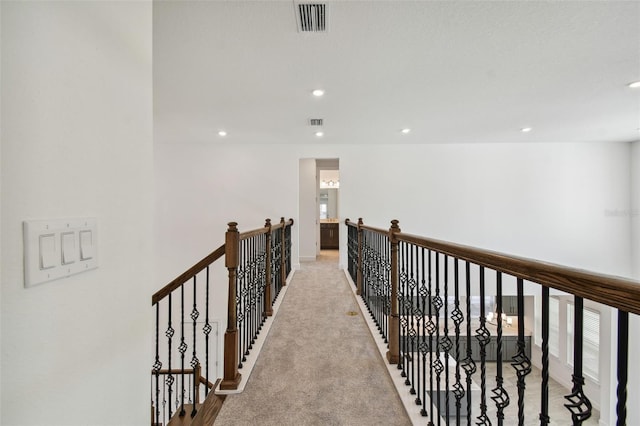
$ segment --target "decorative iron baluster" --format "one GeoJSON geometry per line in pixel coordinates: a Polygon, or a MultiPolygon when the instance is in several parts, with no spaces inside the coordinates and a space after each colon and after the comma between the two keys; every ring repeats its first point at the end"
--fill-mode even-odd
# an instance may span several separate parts
{"type": "Polygon", "coordinates": [[[389,317],[391,313],[391,247],[389,239],[387,235],[381,235],[382,243],[382,279],[380,292],[382,300],[382,325],[383,335],[385,343],[388,343],[389,329],[389,317]]]}
{"type": "Polygon", "coordinates": [[[253,274],[254,272],[252,262],[253,262],[251,246],[252,238],[245,241],[246,258],[245,259],[246,277],[244,293],[245,303],[245,316],[244,320],[245,338],[245,343],[243,357],[243,361],[246,362],[246,357],[249,353],[251,337],[252,315],[252,308],[251,310],[252,300],[253,274]]]}
{"type": "Polygon", "coordinates": [[[572,420],[574,426],[580,425],[591,416],[592,405],[590,401],[584,393],[583,388],[585,382],[583,375],[583,361],[582,357],[583,353],[583,319],[584,311],[582,297],[574,296],[574,303],[574,371],[572,377],[573,386],[571,394],[564,397],[569,402],[564,405],[571,413],[572,420]]]}
{"type": "Polygon", "coordinates": [[[414,245],[415,253],[415,276],[416,284],[415,307],[416,325],[415,323],[416,335],[416,350],[414,354],[414,361],[416,364],[416,380],[417,382],[415,404],[419,406],[422,405],[422,401],[424,384],[423,372],[426,365],[422,350],[424,343],[424,320],[425,313],[422,293],[423,293],[425,284],[424,275],[424,267],[421,268],[420,255],[424,253],[424,249],[420,249],[414,245]]]}
{"type": "Polygon", "coordinates": [[[411,384],[407,374],[408,368],[408,331],[409,313],[407,300],[408,288],[407,256],[406,252],[407,248],[407,244],[403,242],[399,242],[399,262],[400,268],[398,292],[399,311],[401,312],[400,321],[400,360],[397,368],[402,370],[401,376],[405,378],[405,385],[410,385],[411,384]]]}
{"type": "Polygon", "coordinates": [[[480,349],[481,373],[481,391],[480,414],[477,418],[478,422],[476,424],[479,426],[490,426],[491,422],[487,414],[486,391],[486,347],[489,343],[491,338],[490,332],[486,327],[485,304],[485,278],[484,267],[480,266],[479,270],[480,286],[480,326],[476,331],[476,337],[479,343],[480,349]]]}
{"type": "Polygon", "coordinates": [[[162,405],[162,412],[163,424],[166,424],[166,407],[167,403],[166,396],[166,384],[167,383],[163,382],[163,387],[162,392],[163,396],[162,405]]]}
{"type": "Polygon", "coordinates": [[[245,327],[245,343],[244,360],[246,363],[246,356],[248,356],[250,351],[251,345],[253,322],[253,309],[252,305],[253,303],[254,277],[255,272],[254,265],[253,238],[245,240],[247,253],[246,266],[247,277],[245,295],[246,300],[245,327]]]}
{"type": "Polygon", "coordinates": [[[267,269],[267,264],[269,265],[269,278],[271,274],[271,259],[267,262],[267,252],[266,248],[268,240],[270,246],[270,238],[267,240],[267,233],[261,235],[259,247],[261,252],[259,272],[260,276],[257,307],[259,311],[259,315],[257,315],[257,320],[258,326],[257,331],[257,335],[259,335],[267,316],[265,308],[265,293],[267,286],[267,277],[266,273],[267,269]]]}
{"type": "Polygon", "coordinates": [[[384,299],[383,294],[384,290],[383,285],[384,275],[384,271],[382,251],[382,236],[378,233],[372,234],[373,248],[373,254],[375,261],[375,270],[374,268],[375,283],[374,288],[375,292],[372,299],[372,306],[374,314],[376,318],[375,322],[376,322],[378,329],[383,336],[385,335],[384,328],[384,322],[383,314],[384,308],[383,303],[384,299]]]}
{"type": "Polygon", "coordinates": [[[347,225],[347,235],[348,241],[347,245],[348,253],[348,270],[349,274],[352,279],[354,286],[358,287],[357,286],[357,266],[358,240],[357,242],[358,235],[358,231],[356,227],[347,225]]]}
{"type": "MultiPolygon", "coordinates": [[[[206,282],[205,305],[205,324],[203,327],[203,332],[205,336],[205,378],[208,384],[209,382],[209,336],[212,330],[212,327],[209,320],[210,283],[210,269],[208,265],[206,268],[206,282]]],[[[209,386],[205,386],[205,399],[208,394],[209,386]]]]}
{"type": "Polygon", "coordinates": [[[466,301],[466,314],[467,318],[466,325],[466,343],[467,341],[466,358],[461,363],[461,367],[464,369],[466,377],[466,383],[467,411],[466,415],[467,421],[467,425],[471,426],[472,412],[472,395],[471,391],[472,381],[472,376],[476,371],[476,365],[472,358],[472,339],[471,316],[471,283],[470,264],[467,260],[465,263],[466,301]]]}
{"type": "Polygon", "coordinates": [[[273,284],[267,284],[272,285],[271,300],[272,305],[280,291],[282,287],[282,272],[281,268],[282,246],[282,232],[279,231],[281,230],[277,230],[272,233],[272,257],[273,255],[272,266],[273,270],[272,274],[273,284]]]}
{"type": "MultiPolygon", "coordinates": [[[[286,247],[285,254],[285,263],[286,269],[285,268],[286,275],[284,276],[288,277],[291,271],[291,229],[292,225],[285,225],[285,249],[286,247]]],[[[285,284],[283,281],[283,285],[285,284]]]]}
{"type": "Polygon", "coordinates": [[[255,242],[256,238],[253,237],[247,240],[248,249],[249,263],[248,267],[249,275],[247,292],[248,302],[247,342],[245,356],[248,356],[252,347],[254,340],[253,336],[255,335],[255,301],[256,297],[255,293],[256,289],[256,261],[255,242]]]}
{"type": "Polygon", "coordinates": [[[518,339],[517,346],[518,350],[511,364],[516,371],[517,378],[518,398],[518,425],[523,426],[525,421],[524,409],[525,383],[525,378],[531,371],[531,363],[525,352],[526,347],[524,337],[524,302],[523,279],[517,278],[517,285],[518,320],[518,339]]]}
{"type": "Polygon", "coordinates": [[[185,416],[185,408],[184,410],[185,400],[184,401],[185,394],[184,384],[185,378],[185,369],[184,365],[185,359],[185,353],[188,347],[185,341],[184,330],[184,323],[185,325],[184,316],[184,284],[181,287],[181,329],[180,344],[178,349],[181,354],[181,369],[180,376],[181,374],[182,392],[180,410],[180,417],[185,416]]]}
{"type": "Polygon", "coordinates": [[[496,276],[497,319],[497,331],[496,364],[496,388],[492,389],[493,396],[490,398],[496,403],[498,426],[504,426],[504,409],[509,405],[510,401],[508,394],[504,388],[503,385],[504,380],[502,374],[502,315],[503,311],[502,306],[502,274],[497,271],[496,276]]]}
{"type": "MultiPolygon", "coordinates": [[[[427,337],[427,319],[428,311],[427,304],[428,302],[430,307],[430,297],[429,290],[426,284],[425,254],[426,250],[423,246],[421,249],[421,260],[420,264],[421,268],[421,283],[419,292],[422,299],[422,338],[419,347],[422,357],[422,363],[423,367],[422,376],[422,393],[418,392],[422,397],[422,408],[420,413],[424,418],[428,415],[426,408],[427,397],[426,392],[426,375],[427,369],[426,356],[430,349],[426,339],[427,337]]],[[[420,405],[420,398],[418,397],[415,402],[420,405]]]]}
{"type": "Polygon", "coordinates": [[[445,409],[447,426],[449,423],[450,414],[449,379],[449,353],[452,348],[452,342],[448,334],[448,267],[449,259],[447,255],[444,255],[444,304],[443,302],[444,310],[444,321],[443,332],[444,330],[441,346],[445,359],[444,367],[445,379],[445,409]]]}
{"type": "Polygon", "coordinates": [[[373,285],[372,290],[374,290],[370,296],[370,307],[372,315],[377,326],[379,331],[381,330],[381,327],[379,319],[379,314],[377,310],[377,299],[379,296],[378,288],[380,277],[380,262],[379,253],[376,251],[377,247],[377,238],[376,234],[372,233],[371,235],[371,249],[372,271],[373,285]]]}
{"type": "Polygon", "coordinates": [[[172,387],[175,380],[172,371],[172,338],[175,332],[172,326],[172,293],[168,293],[168,326],[165,334],[168,340],[168,368],[169,372],[165,380],[165,381],[168,386],[168,400],[170,401],[168,405],[168,414],[169,420],[172,416],[171,404],[172,394],[172,387]]]}
{"type": "Polygon", "coordinates": [[[363,259],[362,263],[363,275],[363,286],[362,297],[368,311],[373,317],[373,313],[371,307],[371,301],[372,287],[374,284],[374,279],[372,271],[372,263],[370,241],[371,236],[369,231],[363,231],[363,244],[362,253],[363,259]]]}
{"type": "MultiPolygon", "coordinates": [[[[433,290],[432,281],[432,251],[428,249],[428,291],[429,297],[428,316],[429,318],[427,326],[427,330],[429,334],[429,395],[432,407],[433,406],[434,390],[433,386],[434,384],[434,379],[433,342],[434,334],[437,328],[433,321],[433,305],[432,288],[433,290]]],[[[433,426],[434,414],[434,410],[431,408],[429,426],[433,426]]]]}
{"type": "Polygon", "coordinates": [[[370,235],[370,255],[371,267],[370,271],[372,275],[372,285],[371,289],[372,291],[369,296],[369,307],[372,315],[377,326],[380,327],[378,316],[376,310],[376,298],[378,295],[377,287],[379,283],[379,259],[376,255],[375,247],[376,241],[376,235],[372,233],[370,235]]]}
{"type": "Polygon", "coordinates": [[[407,300],[410,317],[409,338],[410,340],[409,345],[408,360],[410,364],[411,381],[410,395],[416,395],[415,382],[415,363],[416,335],[416,321],[415,319],[418,312],[417,308],[415,305],[415,291],[417,283],[414,274],[415,258],[415,246],[407,244],[409,269],[408,288],[408,292],[409,292],[407,300]]]}
{"type": "Polygon", "coordinates": [[[156,304],[156,329],[155,338],[156,342],[155,347],[155,361],[153,365],[153,372],[155,376],[155,411],[156,423],[159,423],[160,414],[159,401],[159,396],[160,392],[159,385],[159,373],[162,366],[162,362],[160,361],[159,350],[159,304],[156,304]]]}
{"type": "Polygon", "coordinates": [[[250,239],[250,251],[252,259],[251,266],[251,282],[249,296],[250,294],[250,318],[251,318],[249,334],[249,344],[248,348],[249,352],[253,347],[257,333],[257,323],[260,319],[258,316],[258,312],[257,301],[259,297],[259,287],[260,273],[259,269],[260,265],[259,244],[260,236],[255,236],[250,239]]]}
{"type": "Polygon", "coordinates": [[[461,383],[460,365],[462,361],[460,351],[460,326],[464,319],[463,313],[460,309],[459,298],[459,259],[455,258],[454,263],[454,309],[451,316],[455,326],[455,358],[456,362],[455,371],[455,383],[453,387],[453,393],[456,400],[456,425],[460,426],[461,418],[461,401],[465,394],[465,390],[461,383]]]}
{"type": "Polygon", "coordinates": [[[238,368],[242,368],[244,362],[246,358],[244,356],[244,347],[245,335],[244,328],[245,306],[244,308],[245,296],[244,284],[246,277],[245,263],[246,259],[245,255],[246,247],[245,241],[239,241],[239,259],[237,271],[237,278],[236,282],[237,288],[236,294],[237,316],[238,340],[238,346],[239,361],[238,368]]]}
{"type": "Polygon", "coordinates": [[[384,271],[382,255],[382,236],[377,233],[374,236],[374,254],[376,257],[376,292],[375,298],[373,302],[374,311],[376,318],[376,324],[378,325],[378,329],[384,336],[383,315],[382,316],[383,308],[382,284],[384,275],[384,271]]]}
{"type": "Polygon", "coordinates": [[[548,410],[548,392],[549,370],[549,288],[543,285],[542,290],[542,339],[542,343],[541,347],[542,353],[541,390],[541,411],[539,417],[541,426],[549,424],[550,420],[548,410]]]}
{"type": "Polygon", "coordinates": [[[618,381],[617,390],[617,402],[616,406],[617,420],[616,426],[622,426],[626,425],[626,419],[627,413],[626,409],[627,393],[628,367],[628,352],[629,348],[628,341],[629,313],[618,309],[618,332],[617,377],[618,381]]]}
{"type": "MultiPolygon", "coordinates": [[[[190,316],[193,322],[193,344],[192,359],[190,364],[194,372],[199,364],[199,361],[197,357],[196,339],[197,333],[197,323],[196,321],[199,316],[199,313],[197,309],[197,284],[196,277],[194,274],[193,281],[193,308],[190,316]]],[[[196,405],[200,401],[195,401],[191,414],[191,418],[195,416],[197,412],[196,405]]],[[[193,391],[195,396],[197,393],[196,388],[199,384],[194,376],[193,391]]]]}
{"type": "Polygon", "coordinates": [[[440,358],[441,349],[440,326],[440,313],[443,303],[440,294],[440,271],[439,252],[434,252],[435,260],[435,296],[432,302],[436,310],[435,315],[436,320],[435,329],[436,359],[434,362],[434,370],[436,374],[436,392],[435,396],[436,400],[437,420],[437,424],[440,425],[442,416],[440,392],[441,394],[441,374],[444,370],[444,366],[440,358]]]}

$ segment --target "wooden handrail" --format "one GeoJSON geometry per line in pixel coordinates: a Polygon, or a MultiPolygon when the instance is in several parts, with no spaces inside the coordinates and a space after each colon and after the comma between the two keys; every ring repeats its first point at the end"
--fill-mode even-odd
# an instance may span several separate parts
{"type": "MultiPolygon", "coordinates": [[[[211,264],[225,255],[225,243],[166,285],[152,296],[152,306],[156,304],[167,296],[173,291],[179,288],[183,284],[211,264]]],[[[268,232],[269,228],[272,231],[279,229],[286,226],[292,226],[294,222],[292,218],[287,221],[275,224],[270,227],[272,228],[265,227],[259,228],[241,233],[238,239],[243,240],[268,232]]]]}
{"type": "Polygon", "coordinates": [[[266,227],[261,227],[263,228],[260,228],[240,233],[239,238],[240,241],[254,237],[268,232],[270,228],[266,227]]]}
{"type": "Polygon", "coordinates": [[[240,241],[254,237],[265,233],[279,229],[283,227],[293,225],[293,219],[289,219],[289,220],[283,223],[282,222],[274,224],[270,227],[264,226],[266,227],[259,228],[241,233],[240,233],[239,237],[240,241]]]}
{"type": "Polygon", "coordinates": [[[493,251],[466,246],[399,232],[396,236],[399,241],[404,241],[482,266],[568,293],[632,313],[640,314],[640,282],[616,276],[602,274],[533,259],[515,256],[493,251]]]}
{"type": "MultiPolygon", "coordinates": [[[[359,229],[366,230],[383,234],[389,234],[389,230],[387,229],[378,228],[370,226],[363,224],[361,224],[359,229]]],[[[350,221],[350,219],[346,219],[344,223],[348,226],[359,227],[358,223],[350,221]]]]}
{"type": "Polygon", "coordinates": [[[286,221],[282,221],[275,224],[272,224],[271,230],[274,231],[281,228],[288,226],[292,226],[294,223],[294,221],[291,217],[290,219],[286,221]]]}
{"type": "Polygon", "coordinates": [[[156,304],[182,285],[198,273],[220,258],[225,255],[225,246],[224,244],[218,248],[190,268],[154,294],[152,297],[152,306],[156,304]]]}
{"type": "MultiPolygon", "coordinates": [[[[573,268],[529,258],[525,258],[502,253],[424,237],[401,232],[396,232],[394,237],[399,241],[403,241],[441,253],[532,282],[581,297],[628,312],[640,315],[640,281],[573,268]]],[[[390,235],[390,231],[360,224],[360,228],[383,234],[390,235]]],[[[344,222],[348,226],[359,226],[348,219],[344,222]]]]}

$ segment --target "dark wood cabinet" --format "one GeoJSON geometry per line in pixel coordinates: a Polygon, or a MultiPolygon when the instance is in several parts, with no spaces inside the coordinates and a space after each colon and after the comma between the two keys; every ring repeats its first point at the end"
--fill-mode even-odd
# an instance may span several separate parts
{"type": "Polygon", "coordinates": [[[339,223],[320,223],[320,249],[339,249],[339,223]]]}

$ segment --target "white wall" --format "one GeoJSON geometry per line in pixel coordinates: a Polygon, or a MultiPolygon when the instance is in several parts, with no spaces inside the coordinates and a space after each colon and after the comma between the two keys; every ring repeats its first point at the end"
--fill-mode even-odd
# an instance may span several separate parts
{"type": "MultiPolygon", "coordinates": [[[[633,277],[640,281],[640,141],[631,144],[631,180],[632,184],[631,189],[631,215],[632,231],[631,235],[632,241],[632,257],[633,277]]],[[[640,335],[640,319],[638,315],[630,315],[630,319],[629,344],[630,348],[629,379],[629,395],[636,395],[635,403],[631,402],[627,424],[640,424],[640,409],[637,403],[640,393],[640,381],[635,378],[640,377],[640,367],[638,363],[633,361],[640,358],[640,340],[636,337],[640,335]]]]}
{"type": "Polygon", "coordinates": [[[299,191],[297,232],[299,245],[299,260],[304,261],[315,260],[318,247],[319,238],[314,237],[317,232],[317,227],[316,222],[318,215],[316,208],[318,204],[316,200],[317,192],[317,181],[316,160],[307,158],[299,160],[299,191]]]}
{"type": "Polygon", "coordinates": [[[152,319],[150,304],[153,218],[152,70],[151,55],[152,6],[150,2],[1,2],[2,94],[2,266],[2,369],[2,425],[146,424],[149,420],[149,378],[152,361],[151,353],[152,319]],[[97,270],[29,288],[23,287],[22,220],[57,218],[91,215],[98,218],[100,265],[97,270]]]}
{"type": "Polygon", "coordinates": [[[633,277],[640,280],[640,140],[631,144],[631,153],[630,157],[631,161],[630,171],[631,185],[631,203],[630,214],[632,231],[631,236],[632,244],[632,248],[631,252],[632,258],[633,277]]]}
{"type": "Polygon", "coordinates": [[[359,145],[291,145],[246,146],[177,143],[156,145],[158,201],[158,232],[162,263],[158,268],[164,278],[177,274],[222,241],[226,221],[237,220],[242,228],[260,226],[266,217],[295,214],[298,210],[299,159],[333,156],[341,160],[340,219],[363,217],[366,224],[387,228],[391,219],[398,218],[404,231],[617,275],[630,275],[630,221],[615,212],[629,209],[629,144],[533,144],[373,145],[363,151],[359,145]]]}
{"type": "MultiPolygon", "coordinates": [[[[629,144],[543,144],[373,145],[364,150],[358,145],[294,145],[244,146],[177,143],[156,145],[158,172],[158,201],[161,205],[159,221],[162,256],[157,270],[172,271],[162,278],[167,281],[212,249],[222,238],[226,221],[236,219],[246,227],[260,226],[264,218],[299,213],[298,185],[304,158],[340,158],[340,220],[362,217],[367,224],[387,229],[390,219],[398,218],[404,231],[617,275],[630,275],[630,220],[617,212],[630,210],[629,144]],[[183,206],[196,206],[200,209],[188,209],[183,206]]],[[[295,216],[293,264],[298,263],[298,252],[305,243],[299,239],[308,223],[295,216]]],[[[341,248],[346,246],[346,233],[341,232],[341,248]]],[[[341,250],[341,263],[346,265],[346,250],[341,250]]]]}

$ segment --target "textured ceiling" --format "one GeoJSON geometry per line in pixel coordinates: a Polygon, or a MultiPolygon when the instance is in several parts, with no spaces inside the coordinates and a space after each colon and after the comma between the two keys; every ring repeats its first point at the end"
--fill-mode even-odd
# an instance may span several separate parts
{"type": "Polygon", "coordinates": [[[155,136],[158,142],[255,143],[362,143],[549,142],[626,141],[640,140],[640,89],[631,89],[625,85],[640,79],[640,2],[436,1],[328,1],[328,34],[298,33],[293,1],[155,1],[154,6],[154,94],[155,136]],[[324,118],[324,138],[318,139],[308,123],[308,118],[324,118]],[[310,92],[317,87],[327,90],[324,98],[314,98],[310,92]],[[216,134],[221,128],[229,133],[225,139],[216,134]],[[413,130],[405,136],[399,131],[406,126],[413,130]],[[533,127],[530,133],[520,133],[522,127],[533,127]]]}

